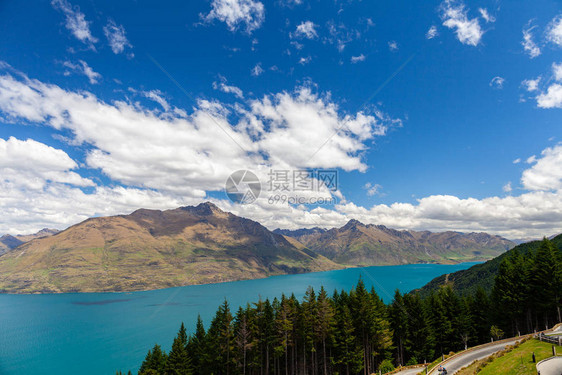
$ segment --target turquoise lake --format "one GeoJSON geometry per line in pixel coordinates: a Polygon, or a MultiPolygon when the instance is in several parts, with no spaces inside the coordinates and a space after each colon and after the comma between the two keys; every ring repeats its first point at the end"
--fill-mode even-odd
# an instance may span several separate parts
{"type": "Polygon", "coordinates": [[[195,286],[190,286],[143,292],[39,295],[0,295],[0,375],[69,374],[103,374],[114,375],[116,370],[132,370],[135,374],[147,351],[157,342],[168,351],[181,322],[185,323],[188,331],[192,331],[199,313],[207,326],[219,305],[226,297],[234,310],[248,302],[257,301],[260,296],[265,299],[293,293],[300,299],[309,285],[318,290],[322,284],[331,295],[334,289],[351,289],[361,276],[368,287],[374,286],[377,292],[387,303],[391,301],[395,288],[405,292],[420,287],[438,275],[468,268],[477,263],[464,263],[456,265],[412,265],[369,267],[296,275],[277,276],[264,279],[195,286]]]}

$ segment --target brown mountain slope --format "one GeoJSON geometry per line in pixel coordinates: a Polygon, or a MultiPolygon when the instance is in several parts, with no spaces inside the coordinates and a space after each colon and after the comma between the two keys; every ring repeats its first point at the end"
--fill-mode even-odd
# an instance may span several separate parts
{"type": "Polygon", "coordinates": [[[505,238],[484,233],[468,233],[450,232],[434,233],[427,231],[400,231],[380,225],[365,225],[356,220],[350,220],[344,227],[327,230],[320,229],[291,231],[277,230],[276,232],[295,238],[314,251],[340,264],[365,266],[416,263],[452,263],[466,261],[486,260],[501,254],[516,245],[505,238]]]}
{"type": "Polygon", "coordinates": [[[0,237],[0,255],[4,254],[20,245],[33,239],[50,236],[59,232],[58,230],[54,229],[45,228],[33,234],[23,235],[14,235],[6,234],[0,237]]]}
{"type": "Polygon", "coordinates": [[[140,209],[129,215],[109,217],[91,218],[50,237],[33,240],[0,257],[0,291],[18,293],[63,292],[129,291],[267,277],[271,275],[308,272],[342,268],[325,258],[310,251],[299,243],[293,244],[282,236],[271,232],[257,222],[222,211],[209,202],[193,207],[185,207],[164,211],[140,209]]]}

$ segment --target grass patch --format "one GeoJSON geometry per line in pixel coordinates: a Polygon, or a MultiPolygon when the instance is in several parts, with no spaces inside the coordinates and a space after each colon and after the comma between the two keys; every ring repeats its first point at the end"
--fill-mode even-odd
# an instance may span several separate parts
{"type": "MultiPolygon", "coordinates": [[[[536,364],[532,362],[532,354],[534,351],[537,362],[552,356],[552,344],[540,341],[535,339],[531,339],[526,341],[511,351],[498,358],[493,359],[490,363],[487,364],[477,373],[483,375],[493,375],[497,374],[514,375],[526,375],[536,374],[536,364]]],[[[555,345],[557,354],[562,354],[562,347],[555,345]]]]}

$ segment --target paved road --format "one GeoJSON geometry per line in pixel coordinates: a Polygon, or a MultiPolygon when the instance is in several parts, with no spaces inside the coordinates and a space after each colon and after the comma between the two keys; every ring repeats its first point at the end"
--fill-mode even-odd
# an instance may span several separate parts
{"type": "MultiPolygon", "coordinates": [[[[492,345],[479,349],[469,351],[456,357],[445,363],[445,367],[450,375],[469,365],[476,360],[480,360],[486,358],[491,355],[499,351],[503,350],[506,346],[516,344],[514,343],[520,339],[514,339],[513,341],[505,342],[500,344],[492,345]]],[[[435,370],[432,374],[439,374],[435,370]]]]}
{"type": "Polygon", "coordinates": [[[555,336],[562,335],[562,324],[561,326],[557,328],[551,332],[546,335],[552,336],[555,336]]]}
{"type": "Polygon", "coordinates": [[[541,375],[561,375],[562,373],[562,357],[556,357],[556,358],[549,360],[546,361],[540,364],[537,369],[539,370],[541,375]]]}

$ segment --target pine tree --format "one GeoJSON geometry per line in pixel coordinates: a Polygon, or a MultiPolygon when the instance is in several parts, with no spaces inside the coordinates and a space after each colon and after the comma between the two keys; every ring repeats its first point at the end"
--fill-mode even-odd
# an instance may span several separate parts
{"type": "Polygon", "coordinates": [[[323,374],[328,375],[328,365],[331,361],[327,357],[326,345],[327,341],[333,339],[333,332],[335,323],[334,318],[335,313],[334,308],[326,293],[325,289],[322,286],[317,301],[317,306],[318,316],[316,329],[316,334],[322,346],[322,356],[323,374]]]}
{"type": "Polygon", "coordinates": [[[337,354],[334,361],[336,365],[341,368],[341,372],[347,375],[356,374],[363,369],[363,359],[364,355],[363,350],[355,335],[355,330],[351,313],[349,308],[344,304],[338,312],[336,342],[337,354]]]}
{"type": "Polygon", "coordinates": [[[206,350],[206,334],[203,322],[199,314],[198,316],[196,326],[195,334],[189,337],[187,345],[187,350],[190,357],[192,361],[192,366],[194,370],[194,373],[200,374],[205,372],[205,365],[209,360],[209,356],[206,350]]]}
{"type": "Polygon", "coordinates": [[[537,314],[542,315],[538,318],[543,320],[545,328],[551,327],[559,319],[560,299],[561,294],[559,277],[561,272],[558,269],[559,258],[558,253],[551,241],[545,238],[541,243],[535,255],[532,270],[530,282],[535,300],[535,304],[538,308],[537,314]]]}
{"type": "Polygon", "coordinates": [[[409,346],[406,341],[408,338],[408,322],[409,318],[408,313],[405,307],[403,298],[399,290],[396,289],[394,299],[390,307],[390,318],[391,324],[394,334],[394,342],[396,345],[396,359],[397,365],[403,366],[406,362],[405,357],[405,346],[409,346]]]}
{"type": "Polygon", "coordinates": [[[139,374],[142,375],[149,374],[150,372],[154,372],[164,374],[166,369],[167,356],[166,353],[162,351],[161,346],[156,343],[152,350],[149,350],[147,355],[139,370],[139,374]]]}
{"type": "Polygon", "coordinates": [[[245,310],[240,307],[236,315],[235,322],[235,341],[239,354],[240,360],[239,366],[242,367],[242,373],[245,375],[247,368],[247,357],[248,351],[252,345],[251,333],[250,328],[248,323],[250,307],[248,306],[246,310],[245,310]]]}
{"type": "Polygon", "coordinates": [[[174,341],[166,363],[166,375],[188,375],[192,374],[191,361],[187,351],[187,336],[184,324],[182,323],[179,331],[174,341]]]}

